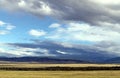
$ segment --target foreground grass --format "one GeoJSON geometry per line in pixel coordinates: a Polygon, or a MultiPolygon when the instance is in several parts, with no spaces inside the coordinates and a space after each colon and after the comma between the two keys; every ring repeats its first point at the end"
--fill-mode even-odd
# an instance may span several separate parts
{"type": "Polygon", "coordinates": [[[120,76],[120,71],[0,71],[0,78],[119,78],[120,76]]]}
{"type": "MultiPolygon", "coordinates": [[[[9,70],[10,71],[6,70],[0,70],[0,78],[120,78],[120,70],[113,71],[115,70],[107,71],[109,70],[104,71],[100,70],[101,71],[94,71],[96,70],[92,71],[29,71],[31,70],[27,71],[19,71],[13,70],[15,71],[9,70]]],[[[10,63],[6,64],[2,63],[4,64],[0,64],[0,68],[14,68],[12,67],[19,68],[32,68],[47,67],[57,67],[55,66],[62,67],[88,67],[92,66],[97,67],[109,67],[116,66],[120,66],[120,64],[37,64],[21,63],[10,63]]]]}

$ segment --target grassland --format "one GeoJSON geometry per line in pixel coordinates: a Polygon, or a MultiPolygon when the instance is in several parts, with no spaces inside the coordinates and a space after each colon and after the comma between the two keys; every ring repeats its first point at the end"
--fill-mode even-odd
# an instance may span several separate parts
{"type": "MultiPolygon", "coordinates": [[[[10,71],[6,70],[0,70],[0,78],[120,78],[120,70],[116,70],[116,71],[114,70],[110,71],[106,70],[102,71],[103,70],[97,71],[94,70],[90,71],[19,71],[13,70],[15,71],[9,70],[10,71]]],[[[6,64],[0,64],[0,68],[5,67],[13,67],[22,68],[20,67],[25,68],[32,68],[47,67],[57,67],[55,66],[62,67],[89,67],[91,66],[96,67],[94,66],[99,67],[109,67],[116,66],[120,66],[119,64],[37,64],[21,63],[10,63],[6,64]]]]}
{"type": "Polygon", "coordinates": [[[120,78],[120,71],[0,71],[0,78],[120,78]]]}
{"type": "Polygon", "coordinates": [[[120,66],[120,64],[45,64],[31,63],[0,63],[0,67],[19,67],[28,68],[33,67],[31,68],[44,67],[109,67],[120,66]]]}

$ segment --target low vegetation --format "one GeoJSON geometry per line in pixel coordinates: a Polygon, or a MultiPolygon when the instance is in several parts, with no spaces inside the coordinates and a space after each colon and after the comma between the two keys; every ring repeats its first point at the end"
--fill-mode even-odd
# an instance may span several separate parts
{"type": "Polygon", "coordinates": [[[0,71],[0,78],[119,78],[120,76],[120,71],[0,71]]]}
{"type": "Polygon", "coordinates": [[[100,70],[98,71],[103,70],[120,70],[120,66],[118,65],[112,64],[114,65],[110,64],[112,65],[108,64],[104,64],[106,65],[102,64],[101,65],[95,64],[0,64],[0,70],[7,70],[11,71],[9,70],[18,71],[46,71],[44,70],[49,71],[93,71],[96,70],[96,71],[100,70]]]}
{"type": "Polygon", "coordinates": [[[20,63],[9,64],[11,63],[7,64],[0,64],[0,78],[119,78],[120,76],[120,70],[119,72],[120,68],[120,65],[118,64],[100,64],[102,65],[96,64],[36,64],[20,63]],[[99,72],[98,70],[99,67],[99,72]],[[113,68],[115,69],[110,69],[113,68]],[[83,71],[84,70],[86,71],[83,71]]]}

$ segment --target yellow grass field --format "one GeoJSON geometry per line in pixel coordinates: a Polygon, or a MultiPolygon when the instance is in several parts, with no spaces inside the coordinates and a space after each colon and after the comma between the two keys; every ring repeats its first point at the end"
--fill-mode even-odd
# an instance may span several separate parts
{"type": "Polygon", "coordinates": [[[0,71],[0,78],[120,78],[120,71],[0,71]]]}
{"type": "MultiPolygon", "coordinates": [[[[13,70],[15,71],[9,70],[0,70],[0,78],[120,78],[120,71],[118,70],[114,71],[114,70],[110,71],[106,70],[106,71],[99,70],[101,71],[19,71],[13,70]]],[[[13,64],[7,63],[9,64],[0,64],[1,69],[3,67],[26,67],[24,68],[31,67],[33,68],[38,67],[54,67],[58,66],[63,67],[83,67],[94,66],[98,67],[105,66],[103,67],[107,66],[106,67],[116,66],[120,66],[119,64],[37,64],[21,63],[11,63],[13,64]]]]}
{"type": "Polygon", "coordinates": [[[2,63],[1,62],[0,67],[21,67],[25,68],[23,67],[27,68],[32,67],[32,68],[41,67],[58,67],[56,66],[61,67],[91,67],[89,66],[96,67],[109,67],[116,66],[120,66],[120,64],[45,64],[31,63],[8,63],[4,64],[6,63],[2,63]]]}

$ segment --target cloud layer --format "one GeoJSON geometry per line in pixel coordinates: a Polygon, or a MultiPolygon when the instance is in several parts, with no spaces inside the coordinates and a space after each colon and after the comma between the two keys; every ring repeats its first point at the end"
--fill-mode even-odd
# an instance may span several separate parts
{"type": "Polygon", "coordinates": [[[119,23],[120,19],[119,12],[120,9],[118,8],[120,3],[120,0],[115,1],[111,0],[109,1],[93,0],[66,0],[62,1],[58,0],[60,1],[52,0],[1,0],[0,3],[0,7],[2,8],[6,8],[6,9],[19,11],[20,10],[33,14],[39,16],[47,15],[50,16],[60,19],[70,21],[80,21],[91,24],[98,25],[105,23],[103,22],[112,23],[119,23]]]}
{"type": "Polygon", "coordinates": [[[19,55],[24,56],[44,56],[62,58],[78,59],[80,59],[92,61],[101,61],[109,58],[112,57],[116,56],[116,54],[113,54],[116,52],[110,53],[112,52],[108,52],[110,51],[103,48],[105,47],[101,47],[97,45],[90,46],[77,44],[63,43],[48,41],[44,41],[34,40],[34,42],[32,43],[12,43],[4,44],[11,47],[15,49],[13,50],[12,51],[15,56],[21,56],[19,55]]]}
{"type": "Polygon", "coordinates": [[[61,37],[64,42],[64,40],[69,41],[73,41],[71,40],[76,41],[84,41],[93,42],[108,41],[120,43],[119,41],[120,37],[120,35],[119,31],[115,31],[107,27],[100,27],[92,26],[88,24],[83,23],[79,23],[71,22],[73,23],[64,24],[66,25],[54,24],[53,24],[48,27],[53,29],[53,30],[51,33],[50,31],[48,35],[46,35],[46,38],[56,40],[61,40],[61,37]],[[55,26],[55,25],[59,25],[60,26],[55,26]]]}
{"type": "MultiPolygon", "coordinates": [[[[12,55],[22,56],[23,55],[29,55],[50,56],[54,56],[70,58],[74,58],[79,59],[77,58],[86,59],[90,59],[95,60],[96,58],[101,59],[105,59],[102,57],[111,57],[111,55],[120,55],[120,40],[119,42],[120,36],[120,7],[119,9],[120,4],[120,0],[115,1],[111,0],[83,0],[0,0],[0,8],[15,12],[15,11],[27,13],[40,17],[48,16],[57,19],[63,23],[65,24],[62,24],[54,23],[48,27],[45,28],[50,29],[50,31],[45,31],[41,29],[37,29],[31,28],[31,30],[27,31],[29,35],[33,36],[38,37],[38,38],[42,36],[42,38],[48,40],[52,40],[52,42],[46,41],[42,42],[38,41],[37,43],[9,43],[5,45],[7,45],[16,47],[17,49],[14,48],[14,50],[8,52],[13,52],[12,55]],[[83,41],[87,42],[91,42],[93,43],[89,45],[91,46],[80,45],[81,41],[82,43],[83,41]],[[64,42],[67,42],[75,43],[75,44],[71,44],[65,43],[64,42]],[[63,43],[58,43],[62,41],[63,43]],[[59,41],[57,44],[56,41],[59,41]],[[81,57],[84,56],[86,57],[81,57]]],[[[1,29],[0,34],[5,34],[7,33],[15,27],[11,25],[4,22],[0,21],[0,27],[4,27],[6,31],[2,30],[1,29]]],[[[0,50],[4,53],[6,51],[0,50]]]]}
{"type": "Polygon", "coordinates": [[[38,37],[46,35],[46,32],[42,30],[31,29],[29,32],[29,34],[33,36],[38,37]]]}
{"type": "Polygon", "coordinates": [[[48,16],[56,18],[63,21],[74,21],[90,24],[90,26],[94,26],[105,27],[109,28],[115,31],[119,31],[120,29],[120,17],[119,12],[120,14],[120,9],[118,8],[120,3],[120,0],[115,1],[111,0],[110,1],[92,0],[66,0],[62,1],[50,0],[1,0],[0,3],[0,7],[8,10],[15,11],[19,11],[26,12],[32,14],[36,16],[42,17],[43,16],[48,16]]]}

